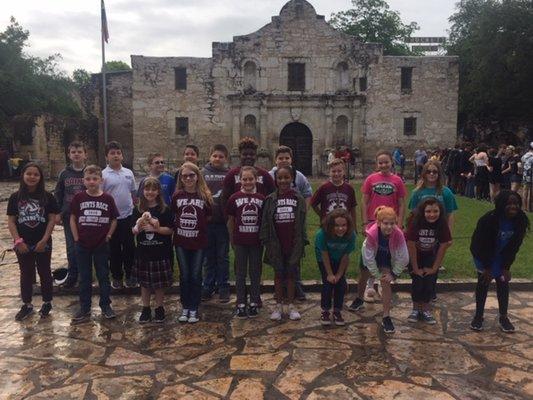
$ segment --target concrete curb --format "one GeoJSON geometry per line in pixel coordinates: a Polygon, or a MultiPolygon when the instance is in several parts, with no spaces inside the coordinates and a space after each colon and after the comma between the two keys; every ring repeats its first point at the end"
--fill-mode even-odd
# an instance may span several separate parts
{"type": "MultiPolygon", "coordinates": [[[[477,281],[473,279],[467,280],[447,280],[439,281],[437,287],[437,292],[474,292],[477,281]]],[[[521,279],[517,279],[510,282],[510,291],[533,291],[533,280],[521,279]]],[[[322,285],[321,281],[313,280],[303,281],[304,291],[307,293],[320,293],[322,285]]],[[[399,279],[393,286],[393,292],[405,292],[410,293],[411,287],[411,281],[408,279],[399,279]]],[[[112,295],[140,295],[140,288],[124,288],[111,290],[112,295]]],[[[78,288],[67,289],[60,287],[54,287],[54,296],[78,295],[78,288]]],[[[261,293],[274,293],[274,285],[273,281],[267,280],[262,282],[261,289],[261,293]]],[[[348,282],[348,294],[356,293],[357,281],[349,279],[348,282]]],[[[165,292],[168,294],[180,294],[179,285],[174,285],[165,292]]],[[[234,282],[230,282],[230,289],[233,294],[235,290],[234,282]]],[[[40,294],[40,287],[35,288],[35,294],[40,294]]]]}

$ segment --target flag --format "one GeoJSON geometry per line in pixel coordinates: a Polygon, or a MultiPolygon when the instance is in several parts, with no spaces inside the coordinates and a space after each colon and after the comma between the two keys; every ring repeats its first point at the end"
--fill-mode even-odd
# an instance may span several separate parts
{"type": "Polygon", "coordinates": [[[106,43],[108,43],[109,38],[109,34],[107,22],[104,0],[101,0],[101,22],[102,36],[106,43]]]}

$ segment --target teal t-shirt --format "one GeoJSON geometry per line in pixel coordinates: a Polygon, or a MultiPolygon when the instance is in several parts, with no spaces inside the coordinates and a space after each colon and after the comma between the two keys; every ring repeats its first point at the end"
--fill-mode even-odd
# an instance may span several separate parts
{"type": "Polygon", "coordinates": [[[408,206],[410,210],[414,210],[418,205],[423,200],[428,197],[435,197],[443,206],[446,214],[452,213],[458,209],[457,203],[454,195],[448,187],[444,186],[442,190],[442,193],[437,195],[436,188],[423,188],[413,191],[408,206]]]}
{"type": "Polygon", "coordinates": [[[315,238],[315,250],[317,261],[322,263],[322,251],[327,251],[329,254],[332,261],[338,263],[345,254],[349,254],[355,250],[355,242],[356,236],[354,232],[347,238],[345,237],[337,237],[331,238],[326,235],[323,229],[319,229],[315,238]]]}

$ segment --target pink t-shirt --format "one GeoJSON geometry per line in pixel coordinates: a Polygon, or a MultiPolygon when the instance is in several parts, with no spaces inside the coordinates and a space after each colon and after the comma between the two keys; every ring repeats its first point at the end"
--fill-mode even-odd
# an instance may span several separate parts
{"type": "Polygon", "coordinates": [[[399,200],[406,197],[406,188],[401,178],[396,175],[384,175],[380,172],[376,172],[366,178],[361,189],[363,194],[370,196],[366,209],[367,221],[375,221],[374,213],[376,208],[380,206],[386,206],[391,207],[399,214],[399,200]]]}

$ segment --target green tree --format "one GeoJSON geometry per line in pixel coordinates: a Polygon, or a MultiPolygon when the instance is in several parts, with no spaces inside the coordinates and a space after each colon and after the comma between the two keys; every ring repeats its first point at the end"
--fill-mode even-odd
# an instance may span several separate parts
{"type": "Polygon", "coordinates": [[[401,19],[400,14],[396,11],[390,10],[389,6],[385,0],[352,0],[352,8],[348,10],[332,14],[331,18],[329,22],[336,28],[346,33],[357,37],[363,42],[374,42],[382,44],[385,55],[408,55],[417,54],[410,51],[409,47],[405,44],[405,40],[411,36],[419,28],[416,22],[412,22],[408,24],[404,24],[401,19]]]}
{"type": "Polygon", "coordinates": [[[516,122],[529,124],[533,122],[533,2],[525,0],[463,0],[457,4],[457,11],[448,19],[451,23],[450,42],[447,49],[449,54],[459,56],[460,74],[459,102],[460,120],[464,123],[470,121],[483,121],[516,122]]]}
{"type": "Polygon", "coordinates": [[[118,71],[131,70],[131,67],[126,63],[122,61],[108,61],[104,64],[106,64],[106,71],[109,72],[114,71],[118,71]]]}
{"type": "Polygon", "coordinates": [[[74,86],[72,81],[62,73],[58,71],[57,62],[60,58],[58,54],[43,58],[33,57],[23,53],[29,37],[29,32],[21,27],[12,16],[10,24],[4,32],[0,33],[0,124],[5,123],[14,116],[20,114],[46,112],[55,113],[61,115],[79,115],[79,109],[73,97],[74,86]]]}
{"type": "Polygon", "coordinates": [[[78,89],[83,88],[90,84],[91,80],[91,74],[87,71],[83,69],[77,69],[73,71],[72,78],[78,89]]]}

